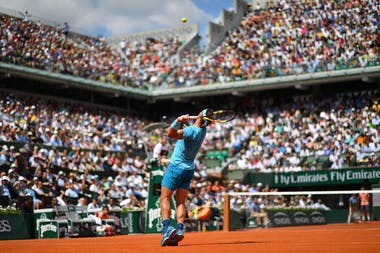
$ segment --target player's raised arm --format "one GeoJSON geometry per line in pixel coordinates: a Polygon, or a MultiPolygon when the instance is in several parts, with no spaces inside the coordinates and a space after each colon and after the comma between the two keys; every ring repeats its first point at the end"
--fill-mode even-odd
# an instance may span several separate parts
{"type": "Polygon", "coordinates": [[[185,123],[189,121],[190,119],[189,113],[185,115],[180,116],[175,120],[173,121],[171,125],[168,129],[168,137],[176,139],[182,139],[183,137],[182,123],[185,123]]]}

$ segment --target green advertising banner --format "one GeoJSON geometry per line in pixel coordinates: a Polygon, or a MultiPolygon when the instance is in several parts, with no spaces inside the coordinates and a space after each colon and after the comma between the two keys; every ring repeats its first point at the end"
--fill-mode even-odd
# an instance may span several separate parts
{"type": "Polygon", "coordinates": [[[39,226],[37,225],[40,220],[54,220],[55,216],[55,213],[53,209],[51,208],[47,208],[45,209],[35,209],[34,212],[34,218],[36,226],[35,225],[36,235],[40,234],[39,233],[39,226]]]}
{"type": "Polygon", "coordinates": [[[26,221],[23,214],[0,214],[0,240],[9,239],[24,239],[31,238],[30,232],[30,228],[28,226],[30,221],[26,222],[26,221]]]}
{"type": "Polygon", "coordinates": [[[59,226],[58,221],[52,220],[38,220],[37,225],[38,229],[38,233],[37,238],[58,238],[60,237],[59,226]]]}
{"type": "Polygon", "coordinates": [[[268,218],[270,222],[270,226],[274,227],[281,226],[288,226],[311,225],[317,225],[326,224],[325,211],[315,209],[317,210],[265,210],[268,214],[268,218]]]}
{"type": "Polygon", "coordinates": [[[315,171],[293,173],[273,174],[273,186],[277,187],[294,186],[316,185],[339,184],[356,184],[361,183],[364,181],[372,182],[376,182],[380,180],[380,168],[362,168],[358,169],[343,169],[337,170],[315,171]]]}
{"type": "MultiPolygon", "coordinates": [[[[161,187],[161,183],[164,174],[164,170],[162,166],[155,166],[157,167],[152,167],[150,173],[149,194],[145,220],[146,224],[146,233],[160,233],[162,228],[161,218],[160,199],[161,187]]],[[[172,199],[171,204],[171,225],[174,226],[176,225],[176,213],[174,201],[172,199]]]]}
{"type": "Polygon", "coordinates": [[[309,186],[326,185],[349,184],[360,184],[364,182],[369,183],[376,183],[380,181],[380,168],[376,167],[377,168],[362,168],[330,170],[309,171],[288,173],[249,173],[249,181],[253,183],[261,182],[265,185],[267,184],[273,187],[290,187],[309,186]]]}

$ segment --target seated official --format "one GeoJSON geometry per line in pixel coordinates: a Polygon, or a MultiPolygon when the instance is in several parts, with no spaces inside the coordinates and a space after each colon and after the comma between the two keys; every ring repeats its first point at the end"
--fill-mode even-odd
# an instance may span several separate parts
{"type": "Polygon", "coordinates": [[[267,227],[268,223],[268,214],[261,208],[259,200],[257,197],[255,197],[252,204],[250,208],[250,217],[254,217],[256,218],[256,222],[259,227],[267,227]]]}

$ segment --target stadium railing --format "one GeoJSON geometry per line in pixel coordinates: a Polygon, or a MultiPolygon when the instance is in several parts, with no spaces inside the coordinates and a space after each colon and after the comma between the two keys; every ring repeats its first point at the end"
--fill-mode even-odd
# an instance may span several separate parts
{"type": "Polygon", "coordinates": [[[368,215],[363,218],[362,222],[380,219],[380,188],[369,190],[346,190],[324,191],[301,191],[267,192],[234,192],[224,194],[223,215],[223,230],[228,231],[245,228],[252,224],[239,224],[239,219],[248,219],[246,209],[245,207],[238,211],[232,207],[232,197],[234,204],[239,198],[243,204],[249,198],[255,198],[259,200],[258,204],[267,216],[268,220],[266,227],[279,226],[306,225],[315,225],[342,222],[346,222],[350,223],[351,217],[349,211],[349,199],[353,194],[370,193],[370,211],[368,215]],[[312,204],[306,206],[302,206],[294,204],[298,199],[304,199],[306,205],[309,200],[312,204]],[[327,201],[337,201],[337,207],[330,207],[324,204],[323,199],[327,201]]]}

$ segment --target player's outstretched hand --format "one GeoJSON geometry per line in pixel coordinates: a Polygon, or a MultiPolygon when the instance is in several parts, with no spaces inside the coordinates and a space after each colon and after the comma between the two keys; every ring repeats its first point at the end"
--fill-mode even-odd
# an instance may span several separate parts
{"type": "Polygon", "coordinates": [[[185,114],[187,115],[182,115],[177,118],[178,121],[184,123],[189,121],[190,119],[190,118],[189,114],[185,114]]]}

